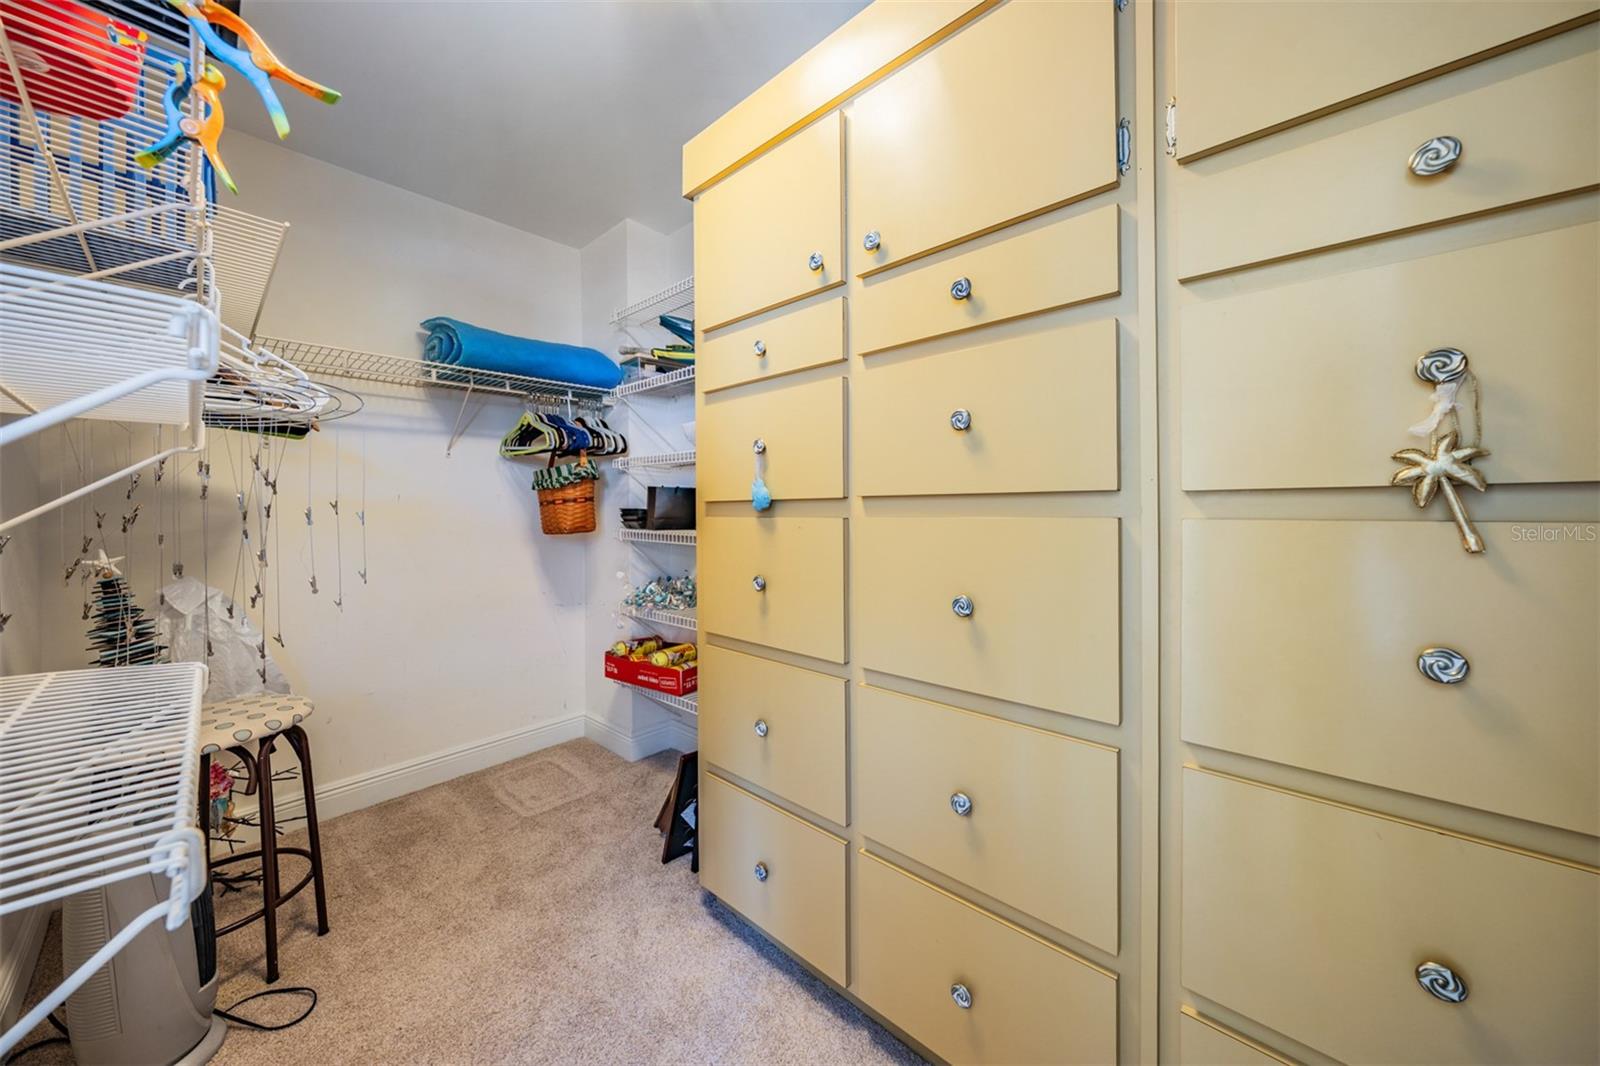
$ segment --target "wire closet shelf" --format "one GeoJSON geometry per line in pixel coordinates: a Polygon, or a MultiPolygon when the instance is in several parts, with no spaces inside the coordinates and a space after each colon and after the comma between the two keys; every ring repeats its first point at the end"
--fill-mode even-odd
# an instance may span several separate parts
{"type": "Polygon", "coordinates": [[[613,311],[609,321],[613,327],[622,328],[655,323],[663,315],[675,315],[692,319],[695,301],[694,278],[690,276],[638,302],[613,311]]]}
{"type": "Polygon", "coordinates": [[[613,683],[623,688],[637,693],[678,712],[697,717],[698,713],[698,692],[682,696],[673,695],[642,687],[614,680],[613,683]]]}
{"type": "Polygon", "coordinates": [[[680,629],[694,631],[697,626],[696,614],[689,611],[675,611],[644,607],[625,606],[619,609],[623,616],[655,624],[671,626],[680,629]]]}
{"type": "Polygon", "coordinates": [[[200,703],[208,674],[199,663],[178,663],[0,677],[0,881],[0,916],[142,875],[168,877],[168,897],[133,920],[0,1038],[0,1055],[6,1052],[144,928],[161,919],[169,931],[180,928],[206,884],[206,850],[197,826],[200,703]]]}

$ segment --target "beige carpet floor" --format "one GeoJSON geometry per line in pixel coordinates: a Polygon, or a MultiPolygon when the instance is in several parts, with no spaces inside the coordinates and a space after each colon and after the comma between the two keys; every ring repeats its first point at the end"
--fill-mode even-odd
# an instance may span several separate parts
{"type": "MultiPolygon", "coordinates": [[[[317,938],[310,888],[281,910],[281,985],[312,985],[320,996],[313,1016],[291,1030],[268,1034],[233,1028],[216,1059],[218,1066],[359,1063],[917,1063],[910,1050],[770,944],[699,887],[686,858],[663,867],[654,821],[677,761],[671,752],[631,764],[582,739],[323,823],[331,933],[317,938]]],[[[265,987],[261,932],[258,924],[219,941],[220,1006],[265,987]]],[[[59,936],[53,924],[29,998],[34,1003],[59,975],[59,936]]],[[[69,1049],[59,1044],[27,1055],[17,1066],[72,1062],[69,1049]]],[[[264,1022],[292,1015],[297,1004],[285,997],[277,1006],[247,1005],[264,1022]]],[[[237,892],[219,902],[219,919],[247,903],[237,892]]],[[[284,859],[286,881],[298,878],[299,859],[284,859]]]]}

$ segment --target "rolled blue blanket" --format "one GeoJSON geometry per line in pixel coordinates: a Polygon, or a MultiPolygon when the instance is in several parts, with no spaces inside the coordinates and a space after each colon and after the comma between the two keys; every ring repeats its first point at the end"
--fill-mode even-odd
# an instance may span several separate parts
{"type": "Polygon", "coordinates": [[[615,388],[622,380],[622,369],[599,351],[591,348],[513,336],[486,329],[446,317],[432,317],[420,323],[428,333],[424,348],[425,361],[502,373],[525,375],[602,389],[615,388]]]}

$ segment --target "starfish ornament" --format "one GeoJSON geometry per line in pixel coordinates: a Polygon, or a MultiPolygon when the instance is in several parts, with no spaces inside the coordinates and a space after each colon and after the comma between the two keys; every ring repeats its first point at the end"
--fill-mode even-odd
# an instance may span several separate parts
{"type": "Polygon", "coordinates": [[[97,558],[87,558],[80,561],[80,565],[86,568],[91,575],[99,577],[109,577],[120,576],[121,572],[115,564],[123,560],[124,556],[108,557],[102,547],[98,552],[97,558]]]}
{"type": "Polygon", "coordinates": [[[1483,474],[1471,466],[1472,461],[1490,454],[1480,447],[1457,447],[1458,434],[1452,429],[1433,440],[1431,453],[1418,449],[1404,449],[1393,454],[1391,459],[1403,465],[1395,474],[1391,483],[1398,486],[1411,485],[1417,507],[1425,509],[1437,493],[1442,493],[1461,534],[1464,547],[1468,553],[1476,554],[1485,551],[1482,540],[1467,514],[1464,505],[1454,487],[1454,482],[1470,485],[1481,492],[1487,487],[1483,474]]]}

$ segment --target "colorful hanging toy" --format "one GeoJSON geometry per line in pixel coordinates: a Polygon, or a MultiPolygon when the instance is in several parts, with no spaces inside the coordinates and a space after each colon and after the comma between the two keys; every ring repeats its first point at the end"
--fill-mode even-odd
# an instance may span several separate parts
{"type": "MultiPolygon", "coordinates": [[[[282,63],[253,28],[243,18],[212,0],[203,0],[198,4],[185,0],[168,0],[186,18],[211,55],[249,82],[259,95],[281,140],[291,132],[286,113],[270,82],[275,77],[307,95],[331,105],[339,101],[341,93],[303,77],[282,63]],[[236,34],[248,50],[227,44],[212,27],[213,23],[236,34]]],[[[182,64],[174,64],[174,79],[164,99],[167,131],[162,140],[136,157],[140,164],[150,169],[170,155],[185,138],[200,143],[211,163],[230,191],[238,193],[221,160],[217,145],[224,125],[220,94],[226,83],[222,73],[209,63],[195,91],[205,103],[205,117],[199,121],[182,113],[182,104],[191,87],[182,64]]]]}

